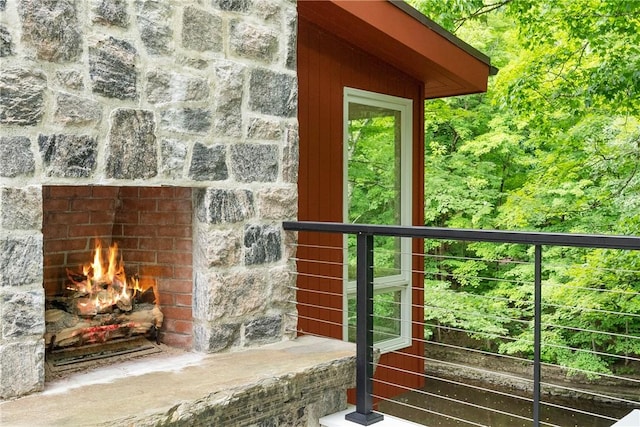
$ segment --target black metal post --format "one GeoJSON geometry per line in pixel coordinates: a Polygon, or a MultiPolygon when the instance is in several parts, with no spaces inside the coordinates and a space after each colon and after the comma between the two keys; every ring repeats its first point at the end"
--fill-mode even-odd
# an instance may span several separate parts
{"type": "Polygon", "coordinates": [[[535,265],[534,288],[534,358],[533,373],[534,379],[533,390],[533,427],[540,427],[540,410],[541,384],[541,318],[542,288],[541,284],[542,280],[542,247],[539,245],[535,245],[535,265]]]}
{"type": "Polygon", "coordinates": [[[357,233],[357,319],[356,340],[356,411],[346,415],[344,419],[363,425],[370,425],[382,420],[384,415],[373,412],[373,402],[372,398],[373,386],[373,284],[374,280],[373,269],[373,234],[357,233]]]}

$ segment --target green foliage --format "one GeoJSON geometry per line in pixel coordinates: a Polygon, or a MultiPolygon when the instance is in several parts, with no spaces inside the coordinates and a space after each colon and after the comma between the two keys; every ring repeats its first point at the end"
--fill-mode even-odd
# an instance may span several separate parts
{"type": "Polygon", "coordinates": [[[482,22],[486,22],[486,14],[499,8],[511,0],[499,1],[487,4],[482,0],[441,0],[437,1],[429,0],[414,0],[408,2],[418,9],[426,13],[447,30],[454,32],[458,29],[470,18],[476,18],[482,22]]]}
{"type": "Polygon", "coordinates": [[[389,166],[389,161],[393,161],[395,145],[394,126],[393,117],[384,116],[350,121],[350,137],[348,142],[350,155],[349,170],[349,188],[350,194],[349,221],[353,223],[367,223],[390,224],[396,223],[396,207],[395,168],[389,166]]]}
{"type": "Polygon", "coordinates": [[[467,331],[472,338],[479,340],[489,340],[496,339],[508,333],[507,325],[510,321],[505,315],[507,311],[506,301],[499,299],[492,300],[472,293],[454,291],[450,289],[450,285],[447,281],[425,280],[425,323],[427,324],[425,332],[427,337],[431,337],[437,329],[437,325],[443,325],[467,331]]]}
{"type": "Polygon", "coordinates": [[[515,64],[519,78],[512,77],[504,81],[506,90],[503,96],[518,109],[529,111],[536,108],[532,101],[543,103],[548,107],[547,112],[537,111],[540,117],[559,114],[570,114],[575,117],[594,109],[612,114],[637,114],[640,107],[640,62],[639,48],[640,44],[640,3],[632,0],[563,0],[542,2],[535,0],[512,0],[505,8],[505,15],[517,22],[524,55],[515,64]]]}
{"type": "MultiPolygon", "coordinates": [[[[401,325],[400,321],[401,317],[400,310],[401,310],[400,291],[379,292],[374,295],[374,311],[373,315],[374,335],[374,342],[378,342],[398,337],[401,332],[401,325]]],[[[348,339],[352,342],[356,342],[356,299],[352,298],[348,300],[348,339]]]]}
{"type": "MultiPolygon", "coordinates": [[[[633,0],[494,0],[410,0],[412,5],[490,56],[500,69],[485,94],[426,102],[425,203],[425,225],[442,227],[516,229],[567,232],[640,235],[640,2],[633,0]]],[[[620,337],[624,335],[640,336],[640,256],[639,252],[545,248],[543,359],[591,377],[610,372],[616,359],[603,354],[640,357],[640,339],[620,337]]],[[[427,276],[425,287],[428,322],[469,330],[474,338],[494,337],[502,352],[532,357],[532,249],[516,245],[430,241],[425,243],[427,276]],[[480,320],[481,315],[494,322],[495,330],[480,320]]]]}
{"type": "MultiPolygon", "coordinates": [[[[348,220],[352,223],[385,224],[399,224],[400,205],[399,200],[399,168],[393,167],[399,142],[396,133],[396,124],[394,115],[379,115],[381,116],[350,120],[348,144],[349,155],[348,178],[348,220]]],[[[393,238],[377,237],[374,241],[374,256],[375,276],[379,277],[393,273],[397,265],[397,249],[398,239],[393,238]]],[[[356,257],[356,236],[350,235],[347,241],[349,253],[348,266],[350,279],[355,279],[356,257]]]]}

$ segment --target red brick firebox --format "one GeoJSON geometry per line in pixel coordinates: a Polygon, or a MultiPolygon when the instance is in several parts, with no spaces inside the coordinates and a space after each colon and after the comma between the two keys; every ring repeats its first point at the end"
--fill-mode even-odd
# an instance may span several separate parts
{"type": "Polygon", "coordinates": [[[125,264],[125,271],[128,276],[137,274],[144,279],[151,278],[157,280],[161,309],[165,317],[160,336],[162,342],[168,345],[188,349],[192,347],[192,188],[174,187],[59,186],[43,186],[44,287],[47,295],[53,295],[60,292],[66,281],[66,268],[77,270],[82,264],[91,261],[96,239],[101,239],[104,248],[114,242],[118,244],[125,264]]]}

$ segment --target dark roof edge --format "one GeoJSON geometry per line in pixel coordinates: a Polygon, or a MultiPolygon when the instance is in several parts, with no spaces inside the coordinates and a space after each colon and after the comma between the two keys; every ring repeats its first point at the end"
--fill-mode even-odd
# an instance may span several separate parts
{"type": "Polygon", "coordinates": [[[443,37],[466,52],[489,66],[489,75],[496,75],[499,69],[491,65],[490,57],[486,55],[454,35],[410,5],[403,0],[386,0],[388,1],[430,29],[443,37]]]}

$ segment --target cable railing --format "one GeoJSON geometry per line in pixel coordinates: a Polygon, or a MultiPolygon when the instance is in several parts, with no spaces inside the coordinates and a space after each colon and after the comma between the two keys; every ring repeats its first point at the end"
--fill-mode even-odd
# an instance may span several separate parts
{"type": "MultiPolygon", "coordinates": [[[[356,236],[355,313],[343,316],[347,307],[343,282],[349,250],[337,245],[299,243],[297,262],[299,283],[296,287],[299,324],[318,323],[312,331],[299,326],[298,333],[326,335],[325,328],[332,328],[331,336],[346,335],[346,317],[354,320],[356,351],[355,411],[345,417],[356,424],[371,425],[383,419],[383,412],[426,425],[522,426],[560,425],[609,426],[640,404],[640,255],[640,237],[484,230],[476,230],[306,222],[284,222],[283,229],[300,232],[356,236]],[[405,253],[383,254],[388,248],[375,248],[374,238],[380,236],[409,238],[424,242],[455,242],[521,246],[527,248],[520,257],[477,256],[472,249],[464,254],[419,251],[408,254],[416,262],[405,272],[421,279],[412,283],[409,291],[422,297],[409,303],[389,292],[385,301],[377,301],[380,292],[374,278],[374,253],[397,259],[405,253]],[[619,251],[622,260],[633,252],[628,265],[617,266],[551,262],[543,264],[543,251],[553,247],[580,248],[587,255],[597,250],[619,251]],[[408,369],[389,362],[389,356],[375,360],[375,350],[387,338],[395,338],[401,329],[411,331],[410,343],[418,343],[422,353],[410,355],[423,369],[408,369]],[[407,386],[393,381],[394,374],[419,377],[420,387],[407,386]],[[620,280],[624,285],[611,290],[608,280],[620,280]],[[394,390],[394,395],[375,391],[384,387],[394,390]],[[380,379],[374,370],[393,373],[380,379]],[[408,317],[399,313],[413,313],[408,317]]],[[[383,349],[384,354],[407,358],[404,348],[383,349]]]]}

